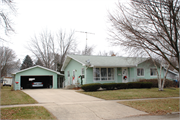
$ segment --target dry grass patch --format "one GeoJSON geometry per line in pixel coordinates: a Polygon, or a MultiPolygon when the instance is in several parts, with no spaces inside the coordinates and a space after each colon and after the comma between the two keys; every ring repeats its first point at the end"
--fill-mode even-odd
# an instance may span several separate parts
{"type": "Polygon", "coordinates": [[[56,117],[54,116],[48,111],[43,107],[41,106],[33,106],[29,107],[22,107],[6,108],[1,108],[1,119],[35,119],[33,120],[38,119],[56,119],[56,117]]]}
{"type": "Polygon", "coordinates": [[[118,102],[118,103],[126,105],[134,108],[148,113],[152,115],[161,115],[173,112],[178,112],[179,110],[179,101],[180,99],[160,99],[156,100],[149,100],[133,101],[126,101],[118,102]]]}
{"type": "Polygon", "coordinates": [[[5,86],[3,87],[2,88],[0,93],[1,99],[1,105],[6,105],[21,104],[31,104],[38,103],[38,102],[25,93],[21,91],[11,91],[12,87],[9,87],[5,86]]]}
{"type": "Polygon", "coordinates": [[[108,100],[117,100],[130,99],[134,99],[151,98],[157,98],[174,97],[178,97],[179,95],[179,88],[173,89],[165,88],[164,91],[158,91],[158,88],[153,88],[149,89],[127,89],[115,90],[99,91],[91,92],[77,91],[84,94],[89,95],[103,99],[108,100]]]}

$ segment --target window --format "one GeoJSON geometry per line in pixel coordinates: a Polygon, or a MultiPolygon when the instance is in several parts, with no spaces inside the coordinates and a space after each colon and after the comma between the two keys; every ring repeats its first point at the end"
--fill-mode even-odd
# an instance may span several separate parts
{"type": "Polygon", "coordinates": [[[108,80],[114,80],[114,69],[112,68],[108,68],[108,80]]]}
{"type": "Polygon", "coordinates": [[[75,70],[73,70],[73,77],[75,77],[75,70]]]}
{"type": "Polygon", "coordinates": [[[155,68],[151,68],[150,71],[150,76],[157,76],[157,69],[155,68]]]}
{"type": "Polygon", "coordinates": [[[137,76],[144,76],[144,69],[142,68],[137,68],[137,76]]]}
{"type": "Polygon", "coordinates": [[[86,77],[84,76],[85,72],[83,67],[81,70],[81,74],[82,78],[86,77]]]}
{"type": "Polygon", "coordinates": [[[94,76],[94,80],[106,81],[109,80],[114,80],[114,69],[112,68],[94,68],[93,70],[94,76]]]}
{"type": "Polygon", "coordinates": [[[100,80],[100,69],[99,68],[95,68],[93,69],[94,75],[94,80],[100,80]]]}
{"type": "Polygon", "coordinates": [[[101,80],[107,80],[107,69],[105,68],[101,68],[101,80]]]}
{"type": "Polygon", "coordinates": [[[68,77],[70,77],[70,73],[71,72],[67,71],[68,77]]]}
{"type": "Polygon", "coordinates": [[[84,68],[81,69],[81,74],[84,75],[84,68]]]}

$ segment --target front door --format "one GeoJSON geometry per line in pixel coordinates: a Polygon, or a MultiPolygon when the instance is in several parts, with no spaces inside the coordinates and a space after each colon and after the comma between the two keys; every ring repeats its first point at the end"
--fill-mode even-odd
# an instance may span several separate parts
{"type": "Polygon", "coordinates": [[[72,82],[74,86],[76,82],[75,70],[73,70],[72,82]]]}
{"type": "Polygon", "coordinates": [[[123,83],[127,83],[128,81],[128,68],[122,68],[122,81],[123,83]]]}

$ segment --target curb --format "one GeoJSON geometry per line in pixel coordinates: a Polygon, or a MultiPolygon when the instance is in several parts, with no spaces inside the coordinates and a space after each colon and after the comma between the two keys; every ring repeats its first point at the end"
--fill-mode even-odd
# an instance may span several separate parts
{"type": "Polygon", "coordinates": [[[169,114],[180,114],[180,112],[172,112],[169,114]]]}

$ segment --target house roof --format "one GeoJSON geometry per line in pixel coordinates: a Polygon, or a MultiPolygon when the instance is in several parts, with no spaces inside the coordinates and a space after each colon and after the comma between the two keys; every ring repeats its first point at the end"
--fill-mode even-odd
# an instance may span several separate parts
{"type": "Polygon", "coordinates": [[[132,57],[124,57],[108,56],[93,56],[77,55],[67,55],[67,56],[63,64],[63,66],[61,70],[64,71],[64,70],[70,61],[72,59],[73,59],[78,62],[84,66],[87,65],[87,62],[86,62],[88,59],[91,65],[88,67],[134,67],[143,62],[149,59],[149,58],[132,57]]]}
{"type": "Polygon", "coordinates": [[[37,65],[36,66],[30,67],[19,71],[15,73],[12,73],[12,75],[14,75],[18,73],[22,72],[35,68],[41,68],[46,70],[49,71],[56,73],[56,74],[64,76],[64,75],[59,72],[49,69],[48,68],[37,65]]]}

